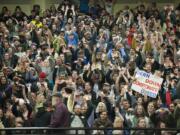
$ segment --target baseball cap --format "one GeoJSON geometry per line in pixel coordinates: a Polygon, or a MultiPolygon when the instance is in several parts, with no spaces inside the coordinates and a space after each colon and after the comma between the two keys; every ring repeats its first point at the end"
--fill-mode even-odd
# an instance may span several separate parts
{"type": "Polygon", "coordinates": [[[46,78],[46,73],[45,72],[41,72],[39,75],[39,78],[44,79],[42,78],[46,78]]]}

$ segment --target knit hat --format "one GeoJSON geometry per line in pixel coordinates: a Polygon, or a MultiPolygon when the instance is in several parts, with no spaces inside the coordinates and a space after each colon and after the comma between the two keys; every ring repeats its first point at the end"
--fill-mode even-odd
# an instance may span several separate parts
{"type": "Polygon", "coordinates": [[[43,79],[46,78],[46,73],[45,72],[41,72],[39,75],[39,78],[43,79]]]}

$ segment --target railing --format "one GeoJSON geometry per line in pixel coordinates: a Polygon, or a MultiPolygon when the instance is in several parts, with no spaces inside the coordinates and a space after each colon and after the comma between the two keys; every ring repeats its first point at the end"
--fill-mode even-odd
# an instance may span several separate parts
{"type": "MultiPolygon", "coordinates": [[[[93,134],[93,131],[101,131],[105,134],[111,135],[113,130],[117,130],[125,132],[125,131],[131,134],[136,131],[142,131],[146,134],[157,135],[161,135],[162,132],[165,132],[169,134],[167,135],[178,135],[176,134],[180,133],[180,129],[174,128],[57,128],[39,127],[25,127],[21,128],[6,128],[0,129],[0,134],[11,135],[18,135],[22,134],[27,135],[51,135],[68,134],[93,134]]],[[[95,134],[97,134],[96,132],[95,134]]]]}

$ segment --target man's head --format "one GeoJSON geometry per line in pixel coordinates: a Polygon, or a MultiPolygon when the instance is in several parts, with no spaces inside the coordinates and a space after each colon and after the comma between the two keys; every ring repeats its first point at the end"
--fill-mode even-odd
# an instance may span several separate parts
{"type": "Polygon", "coordinates": [[[3,110],[4,109],[0,108],[0,120],[3,116],[3,110]]]}
{"type": "Polygon", "coordinates": [[[72,17],[69,17],[68,19],[68,23],[71,24],[73,21],[72,17]]]}
{"type": "Polygon", "coordinates": [[[128,110],[130,106],[130,105],[129,101],[126,99],[125,98],[122,102],[122,105],[124,110],[128,110]]]}
{"type": "Polygon", "coordinates": [[[35,18],[36,21],[40,21],[40,17],[37,15],[35,18]]]}
{"type": "Polygon", "coordinates": [[[57,92],[52,95],[53,99],[53,104],[51,105],[55,106],[59,104],[62,100],[62,94],[59,92],[57,92]]]}
{"type": "Polygon", "coordinates": [[[7,82],[7,80],[5,76],[1,76],[3,77],[0,77],[0,82],[1,86],[2,84],[6,84],[7,82]]]}
{"type": "Polygon", "coordinates": [[[146,72],[150,73],[152,69],[151,64],[149,64],[147,63],[144,68],[146,71],[146,72]]]}
{"type": "Polygon", "coordinates": [[[10,56],[9,57],[9,53],[5,53],[4,58],[5,60],[9,60],[10,56]]]}
{"type": "Polygon", "coordinates": [[[141,128],[145,128],[146,127],[146,123],[145,118],[141,117],[138,119],[138,127],[141,128]]]}
{"type": "Polygon", "coordinates": [[[105,120],[106,120],[108,116],[107,111],[104,111],[100,113],[100,119],[104,121],[105,120]]]}
{"type": "Polygon", "coordinates": [[[72,77],[73,79],[77,79],[78,77],[78,72],[75,70],[73,70],[72,73],[72,77]]]}
{"type": "Polygon", "coordinates": [[[109,83],[104,83],[103,86],[103,90],[105,90],[109,91],[110,89],[111,88],[109,83]]]}
{"type": "Polygon", "coordinates": [[[171,103],[169,106],[169,110],[173,113],[175,109],[175,107],[174,103],[171,103]]]}
{"type": "Polygon", "coordinates": [[[81,108],[81,112],[82,114],[86,114],[88,109],[88,106],[87,105],[83,105],[81,108]]]}
{"type": "Polygon", "coordinates": [[[57,57],[56,60],[56,65],[60,65],[64,62],[63,61],[61,57],[57,57]]]}
{"type": "Polygon", "coordinates": [[[21,118],[23,117],[16,117],[15,122],[15,126],[18,127],[23,127],[24,123],[23,119],[21,118]]]}
{"type": "Polygon", "coordinates": [[[74,112],[76,115],[80,115],[81,113],[81,106],[77,104],[74,106],[74,112]]]}
{"type": "Polygon", "coordinates": [[[85,91],[90,92],[92,89],[90,83],[91,82],[86,82],[85,85],[85,91]]]}

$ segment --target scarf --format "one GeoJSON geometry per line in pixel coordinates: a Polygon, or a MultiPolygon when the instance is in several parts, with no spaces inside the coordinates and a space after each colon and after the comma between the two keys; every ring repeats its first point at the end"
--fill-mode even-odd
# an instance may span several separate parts
{"type": "Polygon", "coordinates": [[[171,100],[171,95],[169,90],[167,90],[166,93],[166,103],[168,107],[170,105],[172,101],[171,100]]]}

